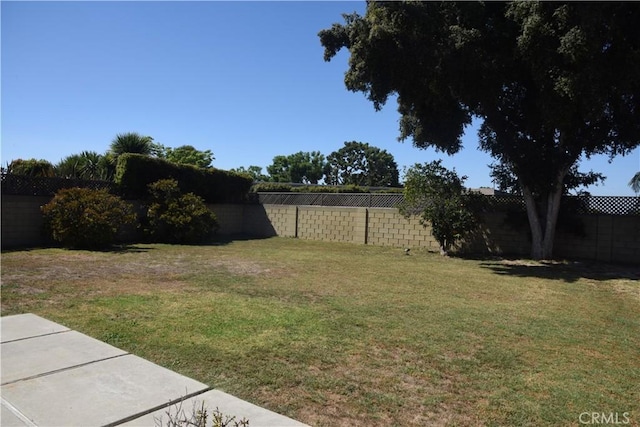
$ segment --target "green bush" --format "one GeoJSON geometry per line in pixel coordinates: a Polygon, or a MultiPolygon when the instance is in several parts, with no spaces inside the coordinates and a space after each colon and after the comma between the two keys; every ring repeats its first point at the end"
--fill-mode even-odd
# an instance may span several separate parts
{"type": "Polygon", "coordinates": [[[172,179],[178,182],[180,190],[184,193],[193,193],[202,198],[208,203],[232,203],[244,201],[252,185],[252,179],[244,174],[211,168],[204,169],[189,165],[180,165],[158,158],[136,154],[123,154],[118,157],[115,177],[115,181],[118,185],[122,195],[127,198],[147,198],[149,194],[149,184],[165,179],[172,179]]]}
{"type": "Polygon", "coordinates": [[[51,237],[65,247],[76,248],[96,249],[108,247],[114,243],[120,227],[134,223],[136,218],[131,205],[104,190],[96,190],[85,188],[60,189],[51,201],[42,208],[45,229],[51,237]]]}
{"type": "Polygon", "coordinates": [[[291,192],[293,188],[291,184],[270,182],[263,183],[258,183],[253,185],[250,191],[254,193],[263,192],[291,192]]]}
{"type": "Polygon", "coordinates": [[[149,185],[149,191],[151,198],[146,217],[145,232],[153,241],[168,243],[186,243],[186,244],[203,242],[209,239],[219,227],[215,214],[208,209],[202,198],[192,193],[182,194],[177,182],[172,179],[163,179],[149,185]]]}

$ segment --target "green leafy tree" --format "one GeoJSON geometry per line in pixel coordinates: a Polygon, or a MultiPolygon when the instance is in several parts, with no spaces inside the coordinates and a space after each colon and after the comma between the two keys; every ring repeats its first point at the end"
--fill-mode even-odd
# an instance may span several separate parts
{"type": "Polygon", "coordinates": [[[46,160],[40,160],[31,158],[33,159],[17,159],[10,162],[7,167],[6,172],[9,174],[30,176],[37,177],[50,177],[55,176],[55,169],[52,163],[46,160]]]}
{"type": "Polygon", "coordinates": [[[177,164],[187,164],[202,168],[210,168],[214,159],[215,159],[211,150],[207,150],[201,151],[190,145],[185,145],[175,148],[167,147],[161,144],[152,143],[151,154],[177,164]]]}
{"type": "Polygon", "coordinates": [[[42,208],[45,230],[47,230],[53,239],[65,247],[76,248],[99,249],[111,246],[115,241],[118,232],[122,226],[134,223],[136,218],[131,205],[114,195],[109,194],[107,190],[96,190],[85,188],[71,188],[59,190],[51,201],[42,208]]]}
{"type": "Polygon", "coordinates": [[[144,230],[151,239],[155,241],[169,243],[184,243],[188,244],[204,242],[210,239],[218,227],[216,215],[208,209],[203,199],[192,193],[181,194],[177,181],[170,179],[163,179],[149,185],[149,190],[151,198],[147,213],[146,223],[144,230]]]}
{"type": "Polygon", "coordinates": [[[262,167],[253,165],[246,167],[240,167],[231,169],[230,171],[250,176],[254,182],[265,182],[269,181],[269,176],[262,173],[262,167]]]}
{"type": "Polygon", "coordinates": [[[382,186],[399,187],[399,174],[397,165],[392,155],[386,151],[362,142],[352,141],[345,142],[343,147],[327,156],[327,163],[325,167],[325,182],[330,185],[382,186]]]}
{"type": "Polygon", "coordinates": [[[55,172],[58,177],[71,178],[93,180],[112,180],[114,169],[105,156],[92,151],[84,151],[79,154],[68,156],[61,160],[55,167],[55,172]]]}
{"type": "MultiPolygon", "coordinates": [[[[580,172],[578,164],[574,164],[567,173],[563,181],[563,188],[564,194],[569,195],[572,191],[577,195],[581,195],[585,194],[585,188],[594,185],[598,185],[604,182],[606,178],[602,174],[591,171],[587,172],[580,172]]],[[[511,168],[502,163],[494,163],[490,165],[491,172],[490,175],[499,190],[514,195],[522,195],[521,188],[517,177],[511,168]]]]}
{"type": "Polygon", "coordinates": [[[266,168],[273,182],[288,182],[295,183],[316,184],[323,178],[325,163],[325,158],[319,151],[305,152],[301,151],[287,156],[282,155],[274,156],[272,164],[266,168]]]}
{"type": "Polygon", "coordinates": [[[640,35],[637,27],[640,17],[640,4],[631,2],[567,3],[566,2],[368,2],[365,16],[343,14],[345,21],[319,33],[325,60],[331,60],[342,47],[350,51],[349,69],[344,77],[348,90],[364,92],[377,110],[383,107],[390,95],[396,95],[400,116],[400,139],[411,138],[418,148],[434,147],[450,155],[461,149],[464,128],[476,117],[482,120],[479,135],[480,146],[514,174],[526,203],[528,220],[532,236],[532,258],[552,258],[557,217],[566,175],[581,158],[597,154],[626,155],[640,144],[640,35]]]}
{"type": "Polygon", "coordinates": [[[629,183],[629,185],[636,194],[640,192],[640,172],[637,172],[632,178],[629,183]]]}
{"type": "Polygon", "coordinates": [[[441,165],[441,160],[429,163],[416,164],[408,169],[405,177],[404,200],[399,210],[406,216],[419,215],[421,224],[425,227],[431,225],[433,237],[439,242],[441,255],[445,255],[455,243],[477,227],[478,223],[478,204],[473,194],[465,194],[464,182],[466,177],[459,177],[454,170],[450,171],[441,165]]]}

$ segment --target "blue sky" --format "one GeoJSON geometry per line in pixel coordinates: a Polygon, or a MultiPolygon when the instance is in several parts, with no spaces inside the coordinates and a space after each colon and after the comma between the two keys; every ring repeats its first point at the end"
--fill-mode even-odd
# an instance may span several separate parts
{"type": "MultiPolygon", "coordinates": [[[[316,33],[342,20],[341,13],[365,12],[365,2],[31,2],[1,1],[2,70],[1,159],[3,165],[15,158],[41,158],[56,163],[66,156],[88,150],[104,153],[117,133],[133,131],[152,136],[156,142],[172,147],[188,144],[215,153],[214,166],[223,169],[253,165],[265,168],[276,155],[317,150],[327,155],[343,146],[344,141],[363,141],[392,153],[400,168],[441,158],[445,165],[468,177],[468,187],[492,186],[488,166],[492,158],[477,149],[476,128],[470,127],[464,137],[465,149],[452,157],[430,150],[417,150],[409,141],[398,143],[398,113],[392,100],[378,113],[362,93],[347,92],[342,79],[347,68],[348,52],[344,51],[327,64],[316,33]]],[[[640,166],[640,148],[609,163],[604,156],[582,163],[582,169],[603,172],[607,177],[605,185],[589,188],[594,195],[634,195],[627,183],[640,166]]]]}

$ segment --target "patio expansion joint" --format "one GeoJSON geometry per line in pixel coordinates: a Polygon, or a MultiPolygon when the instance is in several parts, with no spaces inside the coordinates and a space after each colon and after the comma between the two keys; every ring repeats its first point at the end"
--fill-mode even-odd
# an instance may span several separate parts
{"type": "Polygon", "coordinates": [[[108,424],[101,427],[114,427],[128,422],[152,413],[162,409],[170,408],[172,406],[178,404],[191,398],[205,393],[209,391],[214,390],[210,387],[206,387],[205,389],[195,392],[187,394],[177,399],[172,400],[167,403],[162,404],[152,408],[130,416],[124,418],[108,424]]]}
{"type": "Polygon", "coordinates": [[[27,377],[11,381],[5,382],[0,385],[3,386],[12,384],[20,382],[32,380],[38,378],[56,374],[58,373],[75,369],[85,366],[121,357],[126,356],[131,354],[129,353],[125,353],[113,356],[95,360],[79,364],[58,369],[27,377]]]}
{"type": "Polygon", "coordinates": [[[39,338],[46,336],[56,335],[61,334],[72,332],[71,328],[66,330],[58,331],[57,331],[49,333],[45,333],[37,335],[29,336],[21,338],[5,341],[0,342],[0,344],[5,344],[12,343],[20,341],[24,341],[39,338]]]}

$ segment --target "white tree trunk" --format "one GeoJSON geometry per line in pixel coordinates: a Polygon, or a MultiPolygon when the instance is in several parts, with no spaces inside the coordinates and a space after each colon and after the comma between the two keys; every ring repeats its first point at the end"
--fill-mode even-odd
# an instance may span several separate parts
{"type": "Polygon", "coordinates": [[[522,186],[522,190],[527,214],[532,236],[531,254],[529,255],[534,259],[542,259],[543,252],[542,249],[543,235],[542,226],[539,219],[538,210],[533,196],[528,187],[522,186]]]}
{"type": "Polygon", "coordinates": [[[563,190],[563,181],[568,169],[568,167],[558,174],[554,188],[547,196],[547,203],[544,222],[542,222],[531,190],[527,186],[522,186],[522,190],[524,198],[532,236],[531,257],[536,260],[549,259],[553,258],[553,247],[558,216],[563,190]]]}

